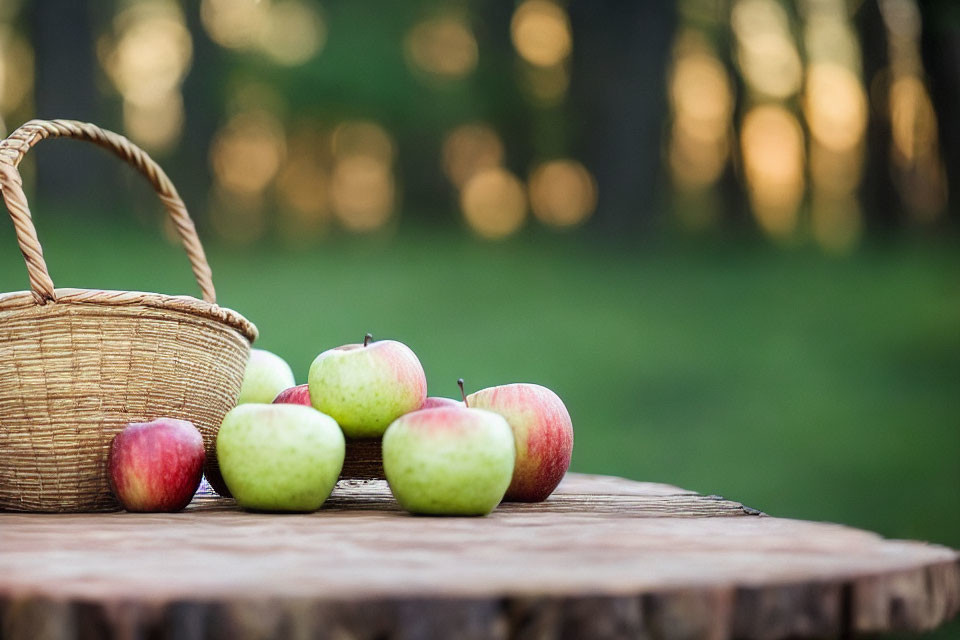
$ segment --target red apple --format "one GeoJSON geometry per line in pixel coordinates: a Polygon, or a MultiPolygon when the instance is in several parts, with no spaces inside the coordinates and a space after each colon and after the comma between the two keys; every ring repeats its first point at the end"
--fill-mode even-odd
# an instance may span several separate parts
{"type": "Polygon", "coordinates": [[[512,480],[504,500],[527,502],[543,501],[550,495],[562,479],[570,465],[573,443],[573,429],[570,416],[560,398],[550,390],[537,384],[519,383],[483,389],[467,397],[468,407],[490,410],[500,414],[505,418],[513,430],[517,457],[512,480]]]}
{"type": "Polygon", "coordinates": [[[274,404],[298,404],[307,406],[311,406],[311,402],[308,383],[288,388],[280,392],[273,401],[274,404]]]}
{"type": "Polygon", "coordinates": [[[150,422],[130,424],[113,438],[108,460],[111,485],[115,495],[127,511],[148,512],[175,512],[184,508],[191,500],[200,484],[205,455],[202,436],[191,422],[169,418],[160,418],[150,422]]]}

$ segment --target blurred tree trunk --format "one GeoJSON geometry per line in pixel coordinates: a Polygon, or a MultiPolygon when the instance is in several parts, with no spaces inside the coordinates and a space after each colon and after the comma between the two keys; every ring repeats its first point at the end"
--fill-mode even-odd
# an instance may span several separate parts
{"type": "MultiPolygon", "coordinates": [[[[932,0],[919,3],[923,17],[922,54],[932,100],[938,117],[940,148],[947,175],[947,184],[955,189],[960,183],[960,122],[955,116],[960,110],[960,15],[954,0],[932,0]]],[[[949,204],[956,194],[951,192],[948,196],[947,215],[954,220],[960,218],[956,207],[949,204]]]]}
{"type": "Polygon", "coordinates": [[[648,229],[656,223],[664,202],[662,149],[667,110],[665,82],[671,43],[676,21],[676,11],[673,2],[622,2],[615,0],[574,0],[569,6],[574,42],[571,84],[572,112],[578,121],[581,155],[598,180],[599,206],[594,222],[604,233],[613,234],[648,229]]]}
{"type": "MultiPolygon", "coordinates": [[[[107,126],[97,90],[95,41],[95,17],[93,4],[88,0],[45,0],[27,4],[35,49],[35,96],[37,108],[36,117],[48,119],[64,118],[88,121],[107,126]]],[[[30,155],[36,157],[38,195],[43,201],[63,207],[78,205],[85,209],[116,209],[116,160],[89,146],[72,143],[54,144],[58,148],[50,150],[45,143],[41,152],[30,155]]]]}
{"type": "Polygon", "coordinates": [[[199,11],[188,9],[184,14],[193,45],[193,62],[182,86],[185,117],[183,130],[175,158],[169,169],[171,178],[177,186],[192,216],[201,226],[206,219],[205,213],[208,197],[208,186],[212,183],[208,158],[208,143],[212,140],[222,116],[223,88],[222,83],[226,66],[221,49],[209,38],[200,23],[199,11]]]}
{"type": "Polygon", "coordinates": [[[890,230],[899,224],[901,207],[899,196],[893,184],[890,163],[891,135],[887,104],[877,104],[875,97],[885,101],[888,93],[876,90],[878,73],[886,73],[889,63],[888,45],[885,26],[877,2],[865,2],[856,15],[856,26],[858,30],[863,54],[863,78],[869,94],[870,111],[866,135],[866,153],[863,179],[861,183],[861,197],[867,226],[879,230],[890,230]]]}

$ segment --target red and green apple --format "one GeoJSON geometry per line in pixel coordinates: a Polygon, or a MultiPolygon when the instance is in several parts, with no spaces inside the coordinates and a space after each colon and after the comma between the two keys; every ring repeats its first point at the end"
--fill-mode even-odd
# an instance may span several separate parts
{"type": "Polygon", "coordinates": [[[539,385],[526,383],[517,383],[483,389],[466,397],[467,404],[473,408],[490,410],[503,416],[512,428],[515,441],[517,459],[512,480],[504,498],[511,501],[536,502],[544,500],[552,493],[564,476],[570,464],[573,445],[573,430],[571,418],[561,399],[551,390],[539,385]]]}
{"type": "Polygon", "coordinates": [[[308,377],[309,393],[314,408],[332,417],[340,426],[346,436],[353,438],[378,438],[395,419],[422,406],[426,398],[427,383],[422,365],[412,350],[401,342],[391,340],[373,341],[368,333],[362,344],[351,344],[324,351],[312,363],[308,377]]]}

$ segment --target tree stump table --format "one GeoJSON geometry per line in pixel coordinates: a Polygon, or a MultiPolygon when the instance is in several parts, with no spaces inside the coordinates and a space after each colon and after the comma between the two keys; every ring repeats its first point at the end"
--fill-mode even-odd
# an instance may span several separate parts
{"type": "Polygon", "coordinates": [[[3,640],[107,638],[231,639],[264,638],[545,638],[756,639],[846,637],[892,630],[916,631],[934,628],[960,610],[960,557],[954,550],[922,543],[885,540],[874,534],[841,526],[771,517],[732,501],[664,485],[571,473],[556,494],[543,504],[504,504],[487,518],[424,518],[399,512],[383,481],[342,481],[321,512],[299,515],[245,513],[227,499],[200,494],[184,514],[0,514],[0,635],[3,640]]]}

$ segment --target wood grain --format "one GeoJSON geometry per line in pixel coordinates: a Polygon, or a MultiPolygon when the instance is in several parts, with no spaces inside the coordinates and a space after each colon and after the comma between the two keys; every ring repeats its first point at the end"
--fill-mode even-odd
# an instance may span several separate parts
{"type": "Polygon", "coordinates": [[[666,485],[571,474],[545,504],[504,504],[487,518],[423,518],[398,511],[383,481],[344,481],[318,513],[285,515],[244,513],[229,500],[203,494],[182,514],[0,514],[0,638],[308,638],[632,638],[706,640],[845,637],[891,630],[914,631],[934,628],[960,610],[960,556],[953,550],[923,543],[885,540],[874,534],[841,526],[769,517],[733,501],[701,495],[666,485]]]}
{"type": "Polygon", "coordinates": [[[340,475],[341,479],[359,479],[364,480],[385,478],[382,461],[382,438],[360,439],[347,438],[344,465],[340,475]]]}

